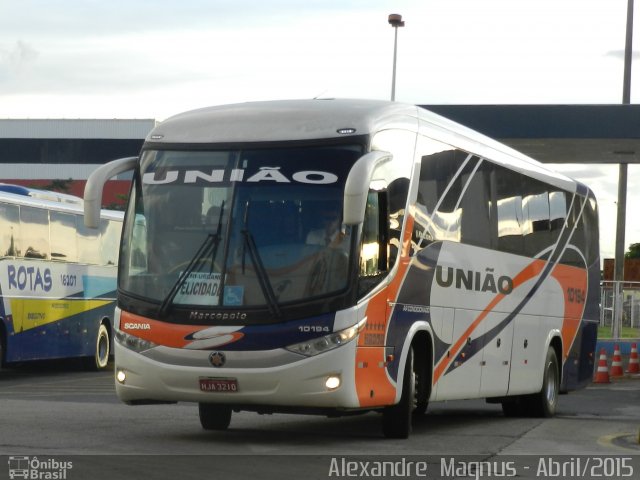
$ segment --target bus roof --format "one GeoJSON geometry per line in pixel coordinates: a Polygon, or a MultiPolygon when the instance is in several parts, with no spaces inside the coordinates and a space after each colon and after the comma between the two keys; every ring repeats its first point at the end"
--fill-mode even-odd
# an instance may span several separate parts
{"type": "Polygon", "coordinates": [[[401,123],[413,123],[411,130],[416,130],[418,123],[416,106],[375,100],[312,99],[314,100],[295,100],[252,102],[211,107],[186,112],[169,118],[152,130],[146,138],[146,142],[177,143],[223,143],[289,141],[347,137],[351,135],[362,135],[377,131],[379,125],[395,121],[401,123]],[[350,129],[352,133],[338,133],[338,129],[350,129]]]}
{"type": "Polygon", "coordinates": [[[342,99],[310,99],[255,102],[217,106],[190,111],[173,116],[161,123],[149,133],[146,139],[147,144],[160,145],[257,143],[339,138],[371,134],[385,129],[398,128],[421,133],[429,137],[469,151],[487,158],[494,162],[572,192],[576,190],[578,182],[550,169],[543,164],[493,139],[439,115],[417,106],[395,102],[376,100],[342,99]]]}
{"type": "Polygon", "coordinates": [[[83,199],[77,196],[64,193],[46,190],[31,188],[19,185],[0,183],[0,191],[7,192],[39,199],[68,204],[83,205],[83,199]]]}
{"type": "MultiPolygon", "coordinates": [[[[32,207],[40,208],[67,213],[84,215],[82,202],[76,203],[71,203],[62,201],[54,200],[45,196],[33,196],[19,188],[16,190],[1,188],[12,185],[4,184],[0,184],[0,202],[32,207]]],[[[106,219],[122,221],[124,216],[124,212],[103,209],[101,212],[101,217],[106,219]]],[[[55,194],[57,192],[50,192],[37,190],[35,191],[55,194]]],[[[35,190],[21,187],[28,191],[35,190]]]]}

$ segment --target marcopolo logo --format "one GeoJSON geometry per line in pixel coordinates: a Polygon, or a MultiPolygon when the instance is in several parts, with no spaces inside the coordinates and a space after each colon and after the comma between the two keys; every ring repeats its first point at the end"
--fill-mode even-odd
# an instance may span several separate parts
{"type": "Polygon", "coordinates": [[[66,480],[68,478],[68,471],[72,469],[73,465],[71,461],[62,461],[51,458],[41,459],[37,457],[19,456],[10,456],[8,460],[9,476],[10,479],[19,478],[37,480],[66,480]]]}

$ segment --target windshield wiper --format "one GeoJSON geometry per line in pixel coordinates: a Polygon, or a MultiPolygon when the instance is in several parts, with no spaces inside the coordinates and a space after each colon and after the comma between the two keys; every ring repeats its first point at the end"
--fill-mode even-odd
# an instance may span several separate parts
{"type": "Polygon", "coordinates": [[[224,211],[224,201],[221,205],[221,210],[218,218],[217,231],[214,233],[209,233],[194,255],[185,269],[180,275],[161,304],[158,311],[158,316],[163,317],[167,314],[177,294],[185,281],[201,260],[211,253],[211,269],[210,273],[213,273],[213,265],[220,241],[220,232],[222,224],[222,219],[224,211]]]}
{"type": "MultiPolygon", "coordinates": [[[[255,240],[248,227],[248,215],[250,202],[247,201],[245,208],[243,223],[244,227],[241,232],[244,237],[244,248],[248,249],[249,255],[254,266],[260,287],[267,302],[271,314],[277,317],[282,316],[278,301],[272,286],[267,272],[262,261],[255,243],[255,240]]],[[[244,274],[244,265],[245,250],[243,248],[242,261],[242,270],[244,274]]]]}

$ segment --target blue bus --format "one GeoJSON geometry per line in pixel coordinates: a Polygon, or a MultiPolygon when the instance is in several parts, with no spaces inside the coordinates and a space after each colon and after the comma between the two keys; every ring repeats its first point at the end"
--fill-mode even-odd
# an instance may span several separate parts
{"type": "Polygon", "coordinates": [[[84,226],[82,199],[69,195],[4,184],[0,186],[0,365],[37,360],[84,357],[91,368],[106,369],[111,352],[112,324],[115,302],[117,260],[123,213],[113,211],[102,211],[99,229],[89,229],[84,226]]]}

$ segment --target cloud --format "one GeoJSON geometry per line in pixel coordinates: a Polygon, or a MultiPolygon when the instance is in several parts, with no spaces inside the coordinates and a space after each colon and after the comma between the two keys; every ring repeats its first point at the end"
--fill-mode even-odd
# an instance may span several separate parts
{"type": "MultiPolygon", "coordinates": [[[[623,50],[609,50],[605,55],[606,57],[610,57],[623,60],[625,55],[625,51],[623,50]]],[[[638,52],[634,51],[633,53],[632,51],[632,60],[640,60],[640,52],[638,52]]]]}
{"type": "Polygon", "coordinates": [[[11,47],[3,47],[0,44],[0,68],[9,73],[22,71],[35,61],[39,54],[37,50],[25,42],[18,39],[11,47]]]}

